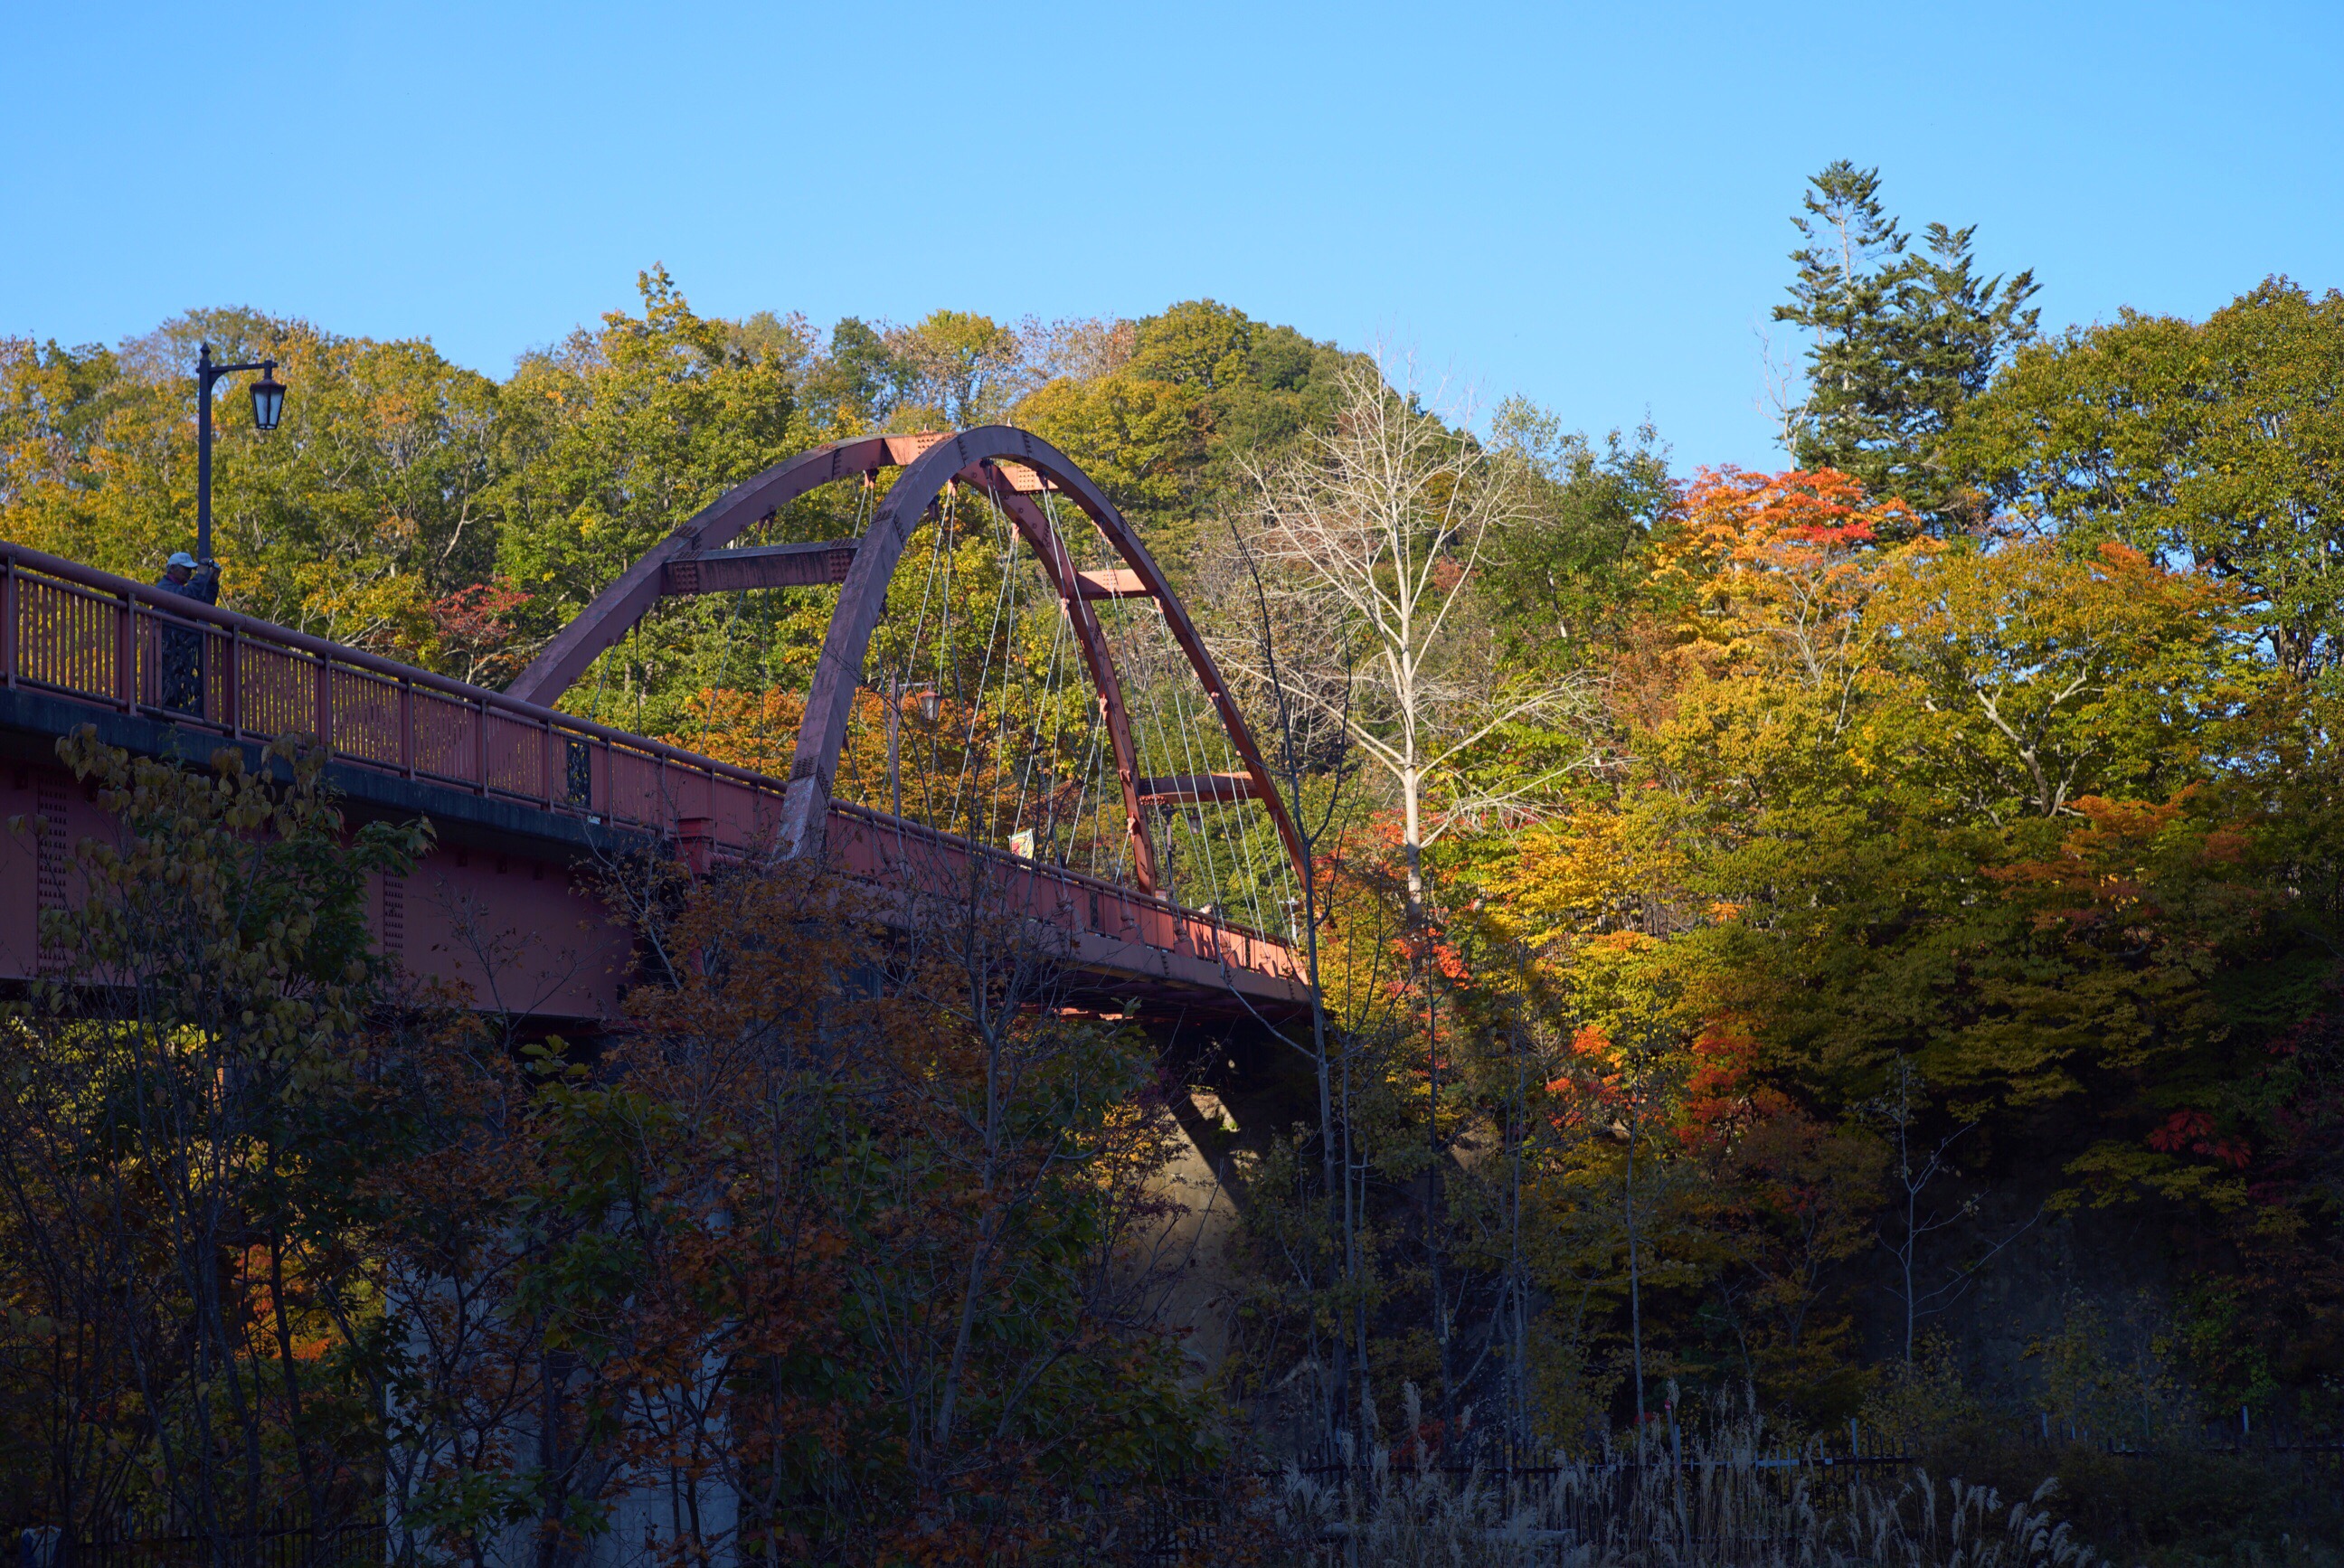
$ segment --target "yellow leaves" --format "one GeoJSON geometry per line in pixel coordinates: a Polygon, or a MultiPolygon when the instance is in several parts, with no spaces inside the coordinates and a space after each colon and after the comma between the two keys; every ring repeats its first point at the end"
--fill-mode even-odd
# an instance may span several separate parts
{"type": "Polygon", "coordinates": [[[314,561],[297,568],[292,574],[300,598],[298,618],[303,626],[341,642],[390,656],[427,664],[438,656],[439,634],[431,613],[432,597],[420,573],[398,572],[392,557],[370,555],[357,561],[314,561]]]}
{"type": "Polygon", "coordinates": [[[1662,945],[1660,938],[1646,933],[1631,931],[1616,931],[1598,934],[1588,938],[1584,946],[1590,952],[1611,956],[1622,956],[1657,950],[1662,945]]]}
{"type": "Polygon", "coordinates": [[[1989,548],[1902,552],[1880,575],[1880,612],[1906,637],[1926,646],[1975,646],[1995,642],[2074,657],[2096,650],[2144,649],[2180,630],[2195,638],[2212,634],[2236,604],[2236,593],[2210,578],[2167,571],[2136,550],[2108,541],[2088,554],[2076,554],[2056,540],[2027,540],[1989,548]]]}
{"type": "Polygon", "coordinates": [[[785,774],[790,766],[803,714],[803,697],[797,691],[771,686],[753,692],[708,687],[688,702],[686,713],[698,727],[667,737],[672,742],[715,759],[775,774],[785,774]]]}
{"type": "Polygon", "coordinates": [[[2147,1192],[2176,1203],[2200,1203],[2218,1211],[2240,1208],[2249,1198],[2247,1179],[2227,1166],[2191,1161],[2128,1141],[2101,1139],[2066,1165],[2065,1173],[2081,1179],[2082,1187],[2056,1192],[2049,1202],[2054,1212],[2070,1213],[2088,1199],[2093,1208],[2105,1208],[2132,1200],[2147,1192]]]}
{"type": "Polygon", "coordinates": [[[1018,420],[1058,447],[1124,505],[1164,506],[1178,499],[1178,466],[1197,446],[1202,403],[1197,393],[1185,387],[1118,371],[1086,384],[1066,379],[1052,381],[1024,399],[1014,413],[1018,420]]]}
{"type": "Polygon", "coordinates": [[[1864,725],[1869,704],[1884,689],[1890,632],[1868,610],[1886,563],[1934,550],[1928,543],[1881,549],[1879,535],[1910,531],[1911,520],[1897,501],[1872,502],[1856,481],[1830,470],[1765,475],[1729,470],[1703,473],[1686,492],[1678,527],[1656,545],[1653,586],[1677,605],[1673,687],[1665,703],[1644,703],[1651,759],[1678,784],[1734,797],[1748,796],[1765,780],[1812,773],[1820,760],[1860,781],[1878,769],[1884,737],[1864,725]]]}
{"type": "Polygon", "coordinates": [[[1510,854],[1487,875],[1490,922],[1512,939],[1538,948],[1569,937],[1630,931],[1642,921],[1648,896],[1674,879],[1676,856],[1664,845],[1652,841],[1631,815],[1599,806],[1589,806],[1524,830],[1511,842],[1510,854]]]}
{"type": "Polygon", "coordinates": [[[2075,795],[2097,790],[2163,792],[2199,749],[2185,742],[2208,714],[2257,685],[2258,673],[2238,658],[2233,632],[2240,630],[2236,595],[2222,584],[2194,573],[2170,572],[2135,550],[2112,542],[2081,554],[2056,541],[2036,540],[1907,556],[1884,564],[1869,612],[1897,652],[1895,674],[1933,718],[1916,738],[1942,765],[1975,781],[1975,793],[2015,802],[2028,814],[2053,817],[2071,809],[2075,795]]]}
{"type": "Polygon", "coordinates": [[[2167,793],[2200,754],[2203,716],[2252,694],[2257,672],[2238,657],[2237,596],[2218,583],[2114,543],[2083,553],[2051,540],[1878,546],[1876,535],[1911,524],[1893,504],[1871,504],[1855,482],[1835,473],[1757,475],[1706,473],[1686,494],[1680,527],[1656,549],[1655,584],[1680,603],[1675,683],[1643,736],[1647,758],[1729,838],[1741,830],[1726,808],[1764,798],[1782,808],[1912,786],[1938,793],[1947,808],[1993,823],[2065,814],[2085,792],[2167,793]]]}

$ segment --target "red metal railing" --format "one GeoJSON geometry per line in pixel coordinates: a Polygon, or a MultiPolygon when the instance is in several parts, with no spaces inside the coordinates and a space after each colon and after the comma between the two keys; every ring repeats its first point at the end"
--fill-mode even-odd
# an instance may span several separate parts
{"type": "Polygon", "coordinates": [[[723,852],[755,854],[778,819],[782,781],[106,573],[15,544],[0,542],[0,682],[108,709],[201,729],[228,739],[265,741],[298,732],[320,739],[338,761],[588,820],[668,834],[694,820],[723,852]]]}
{"type": "MultiPolygon", "coordinates": [[[[0,685],[42,692],[90,706],[201,729],[227,739],[263,741],[298,733],[322,740],[336,761],[595,823],[681,837],[692,855],[753,856],[771,845],[784,792],[783,781],[112,575],[25,547],[0,541],[0,685]]],[[[888,836],[1000,862],[1029,878],[1035,914],[1076,930],[1135,940],[1165,952],[1287,979],[1296,968],[1287,946],[1220,918],[1200,916],[1134,891],[834,803],[833,822],[886,828],[888,836]]]]}
{"type": "Polygon", "coordinates": [[[1007,918],[1032,918],[1076,934],[1104,936],[1112,943],[1147,947],[1197,966],[1235,970],[1300,984],[1302,967],[1289,945],[1221,916],[1201,914],[1073,869],[1020,857],[1001,849],[853,804],[834,802],[829,807],[828,842],[839,864],[849,874],[883,886],[912,885],[955,895],[971,885],[971,863],[985,863],[997,914],[1007,918]]]}

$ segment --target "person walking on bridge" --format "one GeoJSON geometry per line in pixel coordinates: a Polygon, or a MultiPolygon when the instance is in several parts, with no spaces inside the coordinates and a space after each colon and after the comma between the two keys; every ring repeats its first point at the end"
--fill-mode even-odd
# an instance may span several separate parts
{"type": "MultiPolygon", "coordinates": [[[[195,627],[166,623],[160,630],[158,671],[160,705],[168,710],[201,716],[204,712],[204,632],[195,627]]],[[[217,603],[219,570],[215,561],[199,561],[185,551],[169,556],[163,575],[153,584],[157,590],[208,604],[217,603]]]]}

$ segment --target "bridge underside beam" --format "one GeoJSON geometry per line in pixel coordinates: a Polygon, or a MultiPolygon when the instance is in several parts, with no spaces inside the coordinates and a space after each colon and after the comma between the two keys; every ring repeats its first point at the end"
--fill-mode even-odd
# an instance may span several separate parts
{"type": "MultiPolygon", "coordinates": [[[[382,869],[367,874],[360,904],[378,954],[483,1009],[527,1017],[574,1038],[596,1037],[617,1024],[633,960],[633,932],[602,900],[603,877],[634,855],[658,852],[661,835],[397,774],[337,757],[324,774],[347,824],[430,822],[434,847],[402,876],[382,869]]],[[[121,713],[23,686],[0,690],[0,814],[44,821],[40,833],[0,835],[0,996],[50,971],[39,925],[41,915],[78,905],[87,894],[73,847],[83,839],[116,844],[123,825],[95,794],[57,763],[56,739],[86,723],[102,744],[201,772],[223,748],[240,753],[248,773],[287,778],[290,770],[265,756],[260,738],[227,736],[157,717],[121,713]]]]}
{"type": "Polygon", "coordinates": [[[1056,961],[1055,986],[1068,1003],[1169,1017],[1225,1014],[1285,1017],[1308,1007],[1309,995],[1299,963],[1290,946],[1218,916],[1177,907],[1163,899],[1104,884],[1067,868],[995,851],[948,834],[833,802],[823,845],[832,867],[872,889],[880,922],[913,932],[944,926],[957,931],[990,926],[1006,939],[1035,943],[1036,956],[1056,961]]]}

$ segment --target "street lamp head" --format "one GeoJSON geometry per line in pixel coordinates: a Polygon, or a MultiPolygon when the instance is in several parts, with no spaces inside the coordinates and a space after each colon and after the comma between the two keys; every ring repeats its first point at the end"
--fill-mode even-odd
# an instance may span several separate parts
{"type": "Polygon", "coordinates": [[[262,432],[273,431],[279,424],[286,389],[274,379],[274,360],[263,361],[262,376],[251,384],[250,390],[256,428],[262,432]]]}

